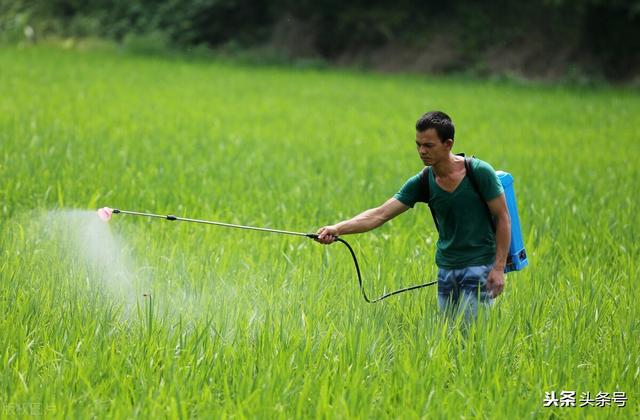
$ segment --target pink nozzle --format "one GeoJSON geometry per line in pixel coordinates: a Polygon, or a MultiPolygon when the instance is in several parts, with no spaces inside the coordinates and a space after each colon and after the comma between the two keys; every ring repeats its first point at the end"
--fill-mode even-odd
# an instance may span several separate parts
{"type": "Polygon", "coordinates": [[[112,209],[107,207],[103,207],[103,208],[98,209],[97,213],[99,218],[105,222],[110,220],[112,216],[113,211],[112,209]]]}

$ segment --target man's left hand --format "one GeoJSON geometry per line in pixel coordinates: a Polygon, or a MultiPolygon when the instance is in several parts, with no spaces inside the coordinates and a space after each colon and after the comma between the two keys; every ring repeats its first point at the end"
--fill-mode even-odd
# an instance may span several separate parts
{"type": "Polygon", "coordinates": [[[487,278],[486,288],[489,293],[491,297],[495,298],[501,294],[504,288],[504,270],[495,268],[492,269],[487,278]]]}

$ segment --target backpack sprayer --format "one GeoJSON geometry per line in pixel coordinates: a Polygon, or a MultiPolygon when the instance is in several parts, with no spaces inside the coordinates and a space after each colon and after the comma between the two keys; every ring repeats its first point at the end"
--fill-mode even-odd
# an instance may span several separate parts
{"type": "MultiPolygon", "coordinates": [[[[511,242],[504,272],[517,271],[524,269],[528,263],[521,232],[513,183],[513,176],[507,172],[497,171],[496,173],[503,187],[511,222],[511,242]]],[[[105,207],[98,210],[98,216],[105,221],[109,221],[113,214],[123,214],[164,219],[171,221],[177,221],[206,224],[224,227],[304,237],[316,240],[319,236],[314,233],[307,233],[233,224],[206,220],[186,218],[170,215],[162,215],[115,209],[105,207]]],[[[364,300],[368,303],[375,303],[397,294],[426,287],[437,283],[437,280],[400,289],[383,295],[373,300],[368,297],[364,289],[360,270],[357,258],[351,246],[344,240],[339,237],[335,240],[346,246],[351,255],[357,275],[359,287],[364,300]]],[[[467,171],[476,192],[478,189],[469,160],[464,160],[467,171]]],[[[435,220],[435,213],[431,210],[435,220]]],[[[427,189],[427,197],[429,196],[427,189]]]]}
{"type": "Polygon", "coordinates": [[[528,264],[527,256],[524,245],[520,224],[514,188],[514,178],[510,173],[502,171],[495,171],[503,187],[505,195],[508,210],[511,222],[511,241],[505,267],[505,272],[516,271],[524,269],[528,264]]]}

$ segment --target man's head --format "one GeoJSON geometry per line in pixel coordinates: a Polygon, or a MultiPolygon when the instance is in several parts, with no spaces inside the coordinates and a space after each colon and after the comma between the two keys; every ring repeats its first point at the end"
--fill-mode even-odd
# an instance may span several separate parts
{"type": "Polygon", "coordinates": [[[444,159],[447,159],[453,146],[455,129],[454,125],[450,117],[442,111],[431,111],[420,117],[416,123],[416,144],[420,157],[425,165],[432,165],[436,164],[444,159]]]}

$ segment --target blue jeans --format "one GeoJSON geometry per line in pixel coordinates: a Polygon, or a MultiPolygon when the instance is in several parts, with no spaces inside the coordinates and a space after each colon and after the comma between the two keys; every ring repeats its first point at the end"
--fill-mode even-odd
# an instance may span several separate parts
{"type": "Polygon", "coordinates": [[[465,321],[476,320],[478,312],[478,306],[481,305],[487,308],[491,307],[493,303],[493,299],[487,290],[486,285],[488,275],[492,269],[493,264],[488,265],[472,266],[459,269],[444,269],[440,268],[438,271],[438,305],[441,311],[446,314],[452,316],[462,315],[465,321]]]}

